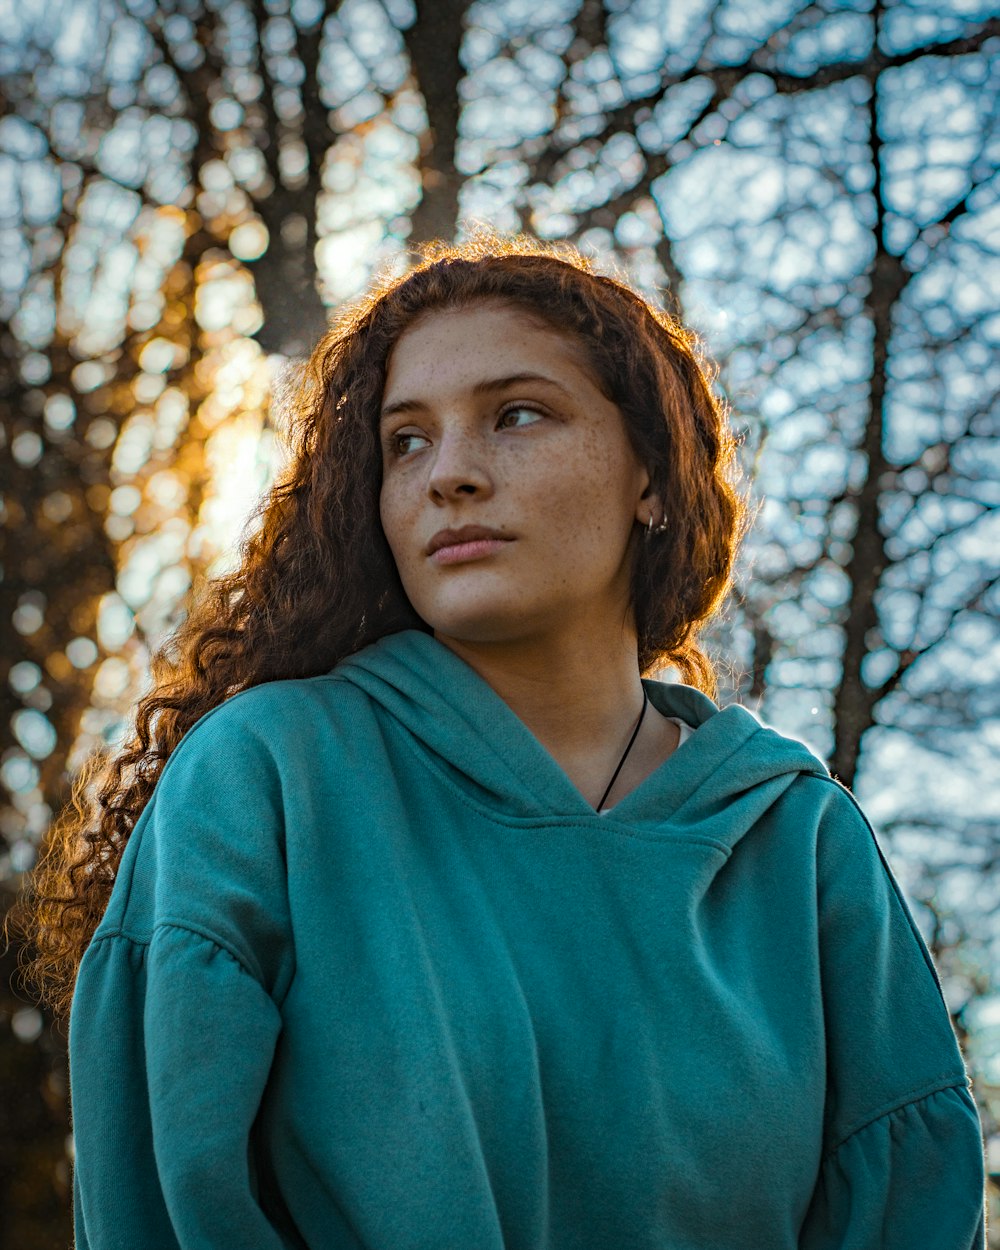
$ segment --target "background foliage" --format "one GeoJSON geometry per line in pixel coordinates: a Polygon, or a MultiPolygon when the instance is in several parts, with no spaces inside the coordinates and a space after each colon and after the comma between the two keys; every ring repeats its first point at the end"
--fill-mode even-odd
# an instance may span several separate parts
{"type": "MultiPolygon", "coordinates": [[[[869,811],[933,952],[976,1085],[994,1168],[1000,1172],[1000,1034],[997,757],[1000,672],[997,571],[1000,448],[997,437],[999,23],[981,0],[818,0],[453,0],[415,5],[408,0],[168,0],[3,0],[0,12],[0,397],[4,543],[0,624],[0,878],[6,907],[83,759],[115,742],[146,679],[150,651],[178,621],[191,583],[228,567],[242,523],[279,462],[281,368],[323,332],[328,308],[358,291],[377,262],[406,266],[408,247],[476,220],[577,242],[684,315],[716,354],[761,507],[730,610],[711,640],[730,663],[727,693],[818,750],[869,811]]],[[[10,982],[16,950],[6,952],[0,984],[0,1208],[4,1246],[68,1247],[70,1158],[64,1039],[10,982]]]]}

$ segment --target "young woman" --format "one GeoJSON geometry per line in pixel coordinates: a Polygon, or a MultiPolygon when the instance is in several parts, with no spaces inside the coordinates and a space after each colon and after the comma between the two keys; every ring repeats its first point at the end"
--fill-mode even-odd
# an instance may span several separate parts
{"type": "Polygon", "coordinates": [[[932,962],[859,806],[804,745],[765,727],[741,706],[716,707],[712,667],[696,638],[725,595],[746,512],[733,481],[733,440],[687,331],[571,251],[488,236],[437,251],[407,275],[377,284],[317,345],[301,395],[294,456],[234,574],[215,584],[157,664],[154,687],[138,706],[136,736],[105,777],[96,818],[65,826],[38,880],[39,971],[65,1003],[82,954],[70,1021],[77,1249],[210,1250],[966,1250],[984,1245],[982,1144],[975,1103],[932,962]],[[683,681],[650,679],[670,665],[683,681]]]}

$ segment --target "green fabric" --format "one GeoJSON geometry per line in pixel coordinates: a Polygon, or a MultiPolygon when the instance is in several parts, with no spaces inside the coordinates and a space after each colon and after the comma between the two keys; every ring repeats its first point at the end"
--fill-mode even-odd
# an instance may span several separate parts
{"type": "Polygon", "coordinates": [[[928,953],[857,803],[803,744],[772,731],[739,705],[722,709],[688,686],[646,682],[654,706],[697,727],[690,740],[606,815],[597,815],[527,728],[475,672],[429,635],[409,630],[378,642],[323,677],[270,683],[239,694],[201,719],[174,752],[129,842],[109,907],[82,964],[69,1030],[76,1153],[75,1229],[79,1250],[279,1250],[889,1250],[967,1250],[984,1245],[982,1138],[969,1082],[928,953]]]}

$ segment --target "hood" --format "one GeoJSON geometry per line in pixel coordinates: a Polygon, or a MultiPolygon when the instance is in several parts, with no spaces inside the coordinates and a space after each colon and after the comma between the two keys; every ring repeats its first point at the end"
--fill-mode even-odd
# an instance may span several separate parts
{"type": "Polygon", "coordinates": [[[428,633],[407,629],[379,640],[336,666],[335,675],[359,688],[443,767],[472,803],[512,821],[548,819],[653,828],[668,823],[679,831],[731,844],[761,816],[801,773],[829,777],[824,764],[803,743],[764,726],[748,709],[734,704],[722,709],[693,686],[643,679],[651,703],[665,716],[680,717],[696,730],[662,765],[604,815],[598,815],[520,718],[466,662],[428,633]]]}

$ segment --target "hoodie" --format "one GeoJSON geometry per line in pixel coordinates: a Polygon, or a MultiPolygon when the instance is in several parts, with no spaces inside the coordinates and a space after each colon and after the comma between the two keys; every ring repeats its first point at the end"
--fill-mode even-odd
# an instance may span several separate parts
{"type": "Polygon", "coordinates": [[[912,1250],[970,1250],[984,1246],[982,1139],[968,1078],[932,961],[870,828],[852,796],[805,746],[684,685],[644,681],[653,706],[695,730],[665,762],[609,811],[598,815],[519,718],[472,668],[430,635],[410,629],[380,640],[320,677],[269,682],[238,694],[202,717],[175,748],[127,844],[109,905],[82,962],[69,1027],[75,1152],[74,1209],[77,1250],[912,1250]]]}

